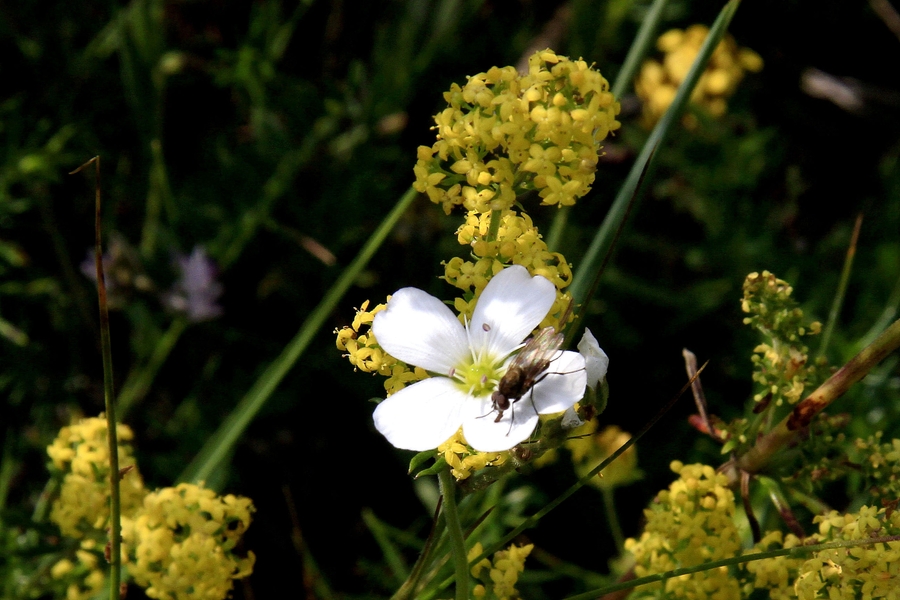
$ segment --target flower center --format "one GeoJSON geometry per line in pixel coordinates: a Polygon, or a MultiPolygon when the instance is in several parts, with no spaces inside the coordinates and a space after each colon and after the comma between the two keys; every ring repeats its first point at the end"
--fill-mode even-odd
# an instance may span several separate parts
{"type": "Polygon", "coordinates": [[[457,366],[450,376],[464,392],[472,396],[477,397],[488,395],[495,391],[506,370],[505,362],[482,357],[457,366]]]}

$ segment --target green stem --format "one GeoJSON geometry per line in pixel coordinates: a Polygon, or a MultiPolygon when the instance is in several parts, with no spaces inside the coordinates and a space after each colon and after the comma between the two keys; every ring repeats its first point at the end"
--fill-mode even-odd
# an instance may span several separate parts
{"type": "Polygon", "coordinates": [[[440,471],[439,478],[443,501],[442,509],[446,522],[451,545],[455,574],[456,591],[455,596],[456,600],[469,600],[469,578],[468,563],[464,539],[456,504],[456,485],[449,467],[440,471]]]}
{"type": "Polygon", "coordinates": [[[851,272],[862,221],[861,213],[857,218],[845,259],[839,283],[820,342],[818,353],[819,357],[823,356],[827,350],[828,345],[841,309],[848,285],[851,272]]]}
{"type": "Polygon", "coordinates": [[[613,94],[618,100],[625,93],[627,88],[633,81],[644,58],[655,41],[657,28],[667,4],[669,0],[655,0],[643,19],[639,30],[611,88],[613,94]]]}
{"type": "Polygon", "coordinates": [[[295,364],[339,302],[388,235],[405,210],[418,195],[412,187],[400,199],[392,210],[379,226],[353,261],[345,270],[304,322],[298,332],[281,353],[267,368],[217,430],[206,442],[201,450],[180,476],[178,481],[207,481],[213,472],[222,465],[242,434],[288,372],[295,364]]]}
{"type": "Polygon", "coordinates": [[[732,483],[738,481],[738,471],[747,471],[753,474],[762,471],[772,458],[780,451],[820,412],[847,391],[851,386],[859,381],[884,358],[900,346],[900,319],[891,325],[871,344],[865,348],[793,409],[790,413],[768,433],[757,441],[755,445],[735,462],[726,471],[732,483]]]}
{"type": "Polygon", "coordinates": [[[553,220],[548,234],[546,240],[547,247],[552,252],[558,251],[560,241],[564,235],[571,207],[569,206],[559,207],[553,220]]]}
{"type": "Polygon", "coordinates": [[[605,512],[616,547],[618,555],[622,555],[624,551],[624,542],[625,540],[615,507],[614,494],[614,488],[610,487],[601,488],[605,512]]]}
{"type": "Polygon", "coordinates": [[[158,340],[146,364],[130,373],[123,384],[117,399],[117,408],[120,418],[124,419],[126,414],[134,404],[141,401],[146,395],[157,373],[168,357],[187,325],[187,320],[183,317],[176,317],[167,330],[158,340]]]}
{"type": "Polygon", "coordinates": [[[813,545],[804,545],[787,549],[779,549],[755,553],[703,563],[692,567],[680,568],[602,587],[591,591],[566,598],[565,600],[594,600],[598,597],[618,591],[667,580],[676,577],[724,567],[734,566],[758,560],[787,556],[794,558],[802,558],[824,550],[859,547],[882,543],[894,542],[900,540],[900,536],[884,536],[884,537],[837,541],[813,545]]]}

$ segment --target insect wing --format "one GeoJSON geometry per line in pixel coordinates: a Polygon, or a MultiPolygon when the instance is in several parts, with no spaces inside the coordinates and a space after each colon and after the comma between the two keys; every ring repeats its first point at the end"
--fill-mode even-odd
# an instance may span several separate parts
{"type": "Polygon", "coordinates": [[[555,352],[561,347],[564,340],[563,334],[558,332],[552,327],[546,327],[540,331],[533,337],[528,340],[520,352],[514,356],[509,369],[518,368],[528,372],[530,376],[534,377],[547,368],[548,364],[552,359],[555,352]]]}

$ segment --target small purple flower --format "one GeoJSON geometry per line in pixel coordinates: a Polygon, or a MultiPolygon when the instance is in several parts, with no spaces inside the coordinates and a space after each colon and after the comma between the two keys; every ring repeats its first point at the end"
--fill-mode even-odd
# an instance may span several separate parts
{"type": "Polygon", "coordinates": [[[180,276],[171,289],[163,295],[162,302],[171,309],[184,314],[192,322],[199,322],[214,319],[220,316],[224,310],[216,303],[223,291],[222,285],[216,281],[217,270],[214,262],[206,254],[202,247],[196,246],[190,255],[176,254],[175,263],[180,272],[180,276]]]}

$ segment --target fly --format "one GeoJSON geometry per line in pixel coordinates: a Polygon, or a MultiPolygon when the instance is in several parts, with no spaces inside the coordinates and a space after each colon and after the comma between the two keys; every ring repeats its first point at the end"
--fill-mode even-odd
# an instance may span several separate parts
{"type": "MultiPolygon", "coordinates": [[[[549,374],[547,370],[564,341],[564,334],[551,326],[542,329],[535,335],[527,340],[524,346],[512,360],[506,372],[499,382],[496,390],[491,394],[492,408],[498,413],[493,422],[498,423],[509,409],[549,374]]],[[[563,323],[567,321],[572,308],[571,302],[558,322],[563,323]]]]}

